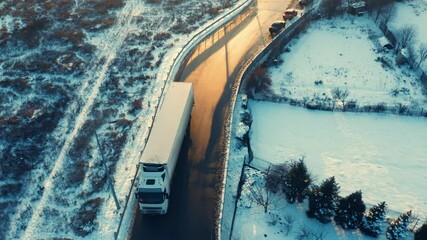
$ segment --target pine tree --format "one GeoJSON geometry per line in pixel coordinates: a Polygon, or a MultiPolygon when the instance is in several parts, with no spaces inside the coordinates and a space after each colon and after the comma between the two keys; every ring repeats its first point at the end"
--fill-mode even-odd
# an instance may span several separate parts
{"type": "Polygon", "coordinates": [[[336,182],[334,177],[330,177],[322,182],[320,186],[314,186],[309,193],[308,198],[309,208],[307,212],[307,216],[318,219],[321,223],[327,223],[331,221],[331,217],[333,217],[336,209],[339,197],[339,187],[336,182]]]}
{"type": "Polygon", "coordinates": [[[386,235],[387,239],[397,240],[402,239],[404,239],[405,236],[408,231],[408,227],[412,213],[413,212],[409,211],[408,212],[401,214],[398,218],[391,221],[390,225],[387,230],[386,235]]]}
{"type": "Polygon", "coordinates": [[[309,187],[312,181],[311,176],[307,169],[307,167],[304,162],[304,157],[298,161],[292,161],[289,165],[289,171],[285,178],[282,186],[286,198],[289,203],[294,203],[295,201],[302,202],[308,193],[309,187]]]}
{"type": "Polygon", "coordinates": [[[386,215],[387,207],[385,202],[381,202],[369,209],[365,214],[360,228],[362,232],[369,236],[374,237],[378,237],[381,233],[383,229],[383,223],[384,225],[386,215]]]}
{"type": "Polygon", "coordinates": [[[351,194],[346,197],[339,200],[338,208],[336,212],[334,220],[337,224],[342,226],[345,229],[355,229],[359,227],[362,221],[363,215],[366,208],[363,202],[362,197],[362,191],[358,191],[351,194]]]}
{"type": "Polygon", "coordinates": [[[427,222],[426,222],[415,232],[415,236],[414,240],[420,240],[427,239],[427,222]]]}

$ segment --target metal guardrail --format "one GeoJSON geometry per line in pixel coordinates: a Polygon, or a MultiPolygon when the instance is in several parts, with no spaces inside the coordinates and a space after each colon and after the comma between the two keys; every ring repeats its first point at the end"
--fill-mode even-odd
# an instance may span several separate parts
{"type": "MultiPolygon", "coordinates": [[[[233,16],[237,16],[246,10],[253,4],[254,0],[246,0],[248,1],[243,1],[229,12],[220,17],[208,25],[204,27],[204,29],[197,33],[182,47],[180,51],[174,59],[164,79],[164,84],[161,91],[158,103],[155,107],[154,116],[156,116],[157,112],[163,101],[166,87],[169,83],[173,81],[176,76],[183,67],[185,63],[185,58],[204,40],[224,26],[233,21],[234,21],[234,17],[227,21],[226,18],[233,16]]],[[[129,202],[134,203],[135,199],[134,195],[132,193],[134,189],[134,185],[138,175],[139,169],[139,164],[138,164],[133,178],[131,187],[126,197],[125,204],[121,213],[120,211],[120,218],[119,223],[117,229],[114,233],[115,239],[118,239],[121,229],[123,221],[129,202]]],[[[154,122],[153,120],[149,127],[149,131],[145,141],[146,143],[151,133],[151,130],[154,122]]],[[[142,154],[145,148],[146,144],[140,153],[142,154]]],[[[126,235],[127,237],[129,229],[127,229],[126,235]]],[[[161,76],[162,74],[158,74],[161,76]]]]}

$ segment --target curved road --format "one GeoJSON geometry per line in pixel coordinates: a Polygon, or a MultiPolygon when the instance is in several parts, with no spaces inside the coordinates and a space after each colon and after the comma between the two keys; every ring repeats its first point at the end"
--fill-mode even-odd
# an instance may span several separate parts
{"type": "Polygon", "coordinates": [[[258,1],[258,11],[229,33],[200,55],[194,57],[187,65],[177,81],[193,82],[195,90],[195,106],[192,113],[189,138],[184,141],[173,181],[169,212],[163,216],[141,216],[138,211],[131,239],[166,239],[215,239],[214,232],[215,203],[218,199],[216,186],[220,183],[217,177],[217,168],[221,153],[220,149],[223,142],[223,131],[231,98],[232,88],[241,63],[256,50],[271,40],[268,30],[269,25],[276,20],[280,20],[284,9],[290,4],[291,0],[279,0],[275,1],[258,1]]]}

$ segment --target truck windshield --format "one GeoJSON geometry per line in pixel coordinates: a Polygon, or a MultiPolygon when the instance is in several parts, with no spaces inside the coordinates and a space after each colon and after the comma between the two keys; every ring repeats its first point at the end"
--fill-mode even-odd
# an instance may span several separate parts
{"type": "Polygon", "coordinates": [[[160,191],[155,191],[155,192],[150,189],[148,189],[152,191],[145,191],[142,189],[141,188],[139,192],[138,190],[138,196],[139,202],[143,203],[158,204],[163,203],[165,199],[165,196],[163,192],[161,192],[161,189],[157,189],[160,191]]]}

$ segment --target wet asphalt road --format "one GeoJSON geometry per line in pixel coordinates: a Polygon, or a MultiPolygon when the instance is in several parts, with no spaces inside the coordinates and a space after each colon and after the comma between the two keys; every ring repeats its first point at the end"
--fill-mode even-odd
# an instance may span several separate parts
{"type": "Polygon", "coordinates": [[[216,187],[220,180],[217,175],[223,139],[223,133],[232,92],[232,87],[242,62],[258,48],[263,46],[270,40],[268,28],[272,21],[280,20],[283,11],[291,1],[258,1],[258,7],[257,12],[242,23],[199,54],[194,55],[179,77],[178,81],[192,82],[195,89],[195,104],[192,114],[189,137],[184,140],[173,181],[169,210],[167,214],[162,216],[143,216],[138,212],[132,235],[132,240],[143,239],[215,239],[214,227],[215,209],[218,192],[216,187]]]}

